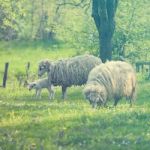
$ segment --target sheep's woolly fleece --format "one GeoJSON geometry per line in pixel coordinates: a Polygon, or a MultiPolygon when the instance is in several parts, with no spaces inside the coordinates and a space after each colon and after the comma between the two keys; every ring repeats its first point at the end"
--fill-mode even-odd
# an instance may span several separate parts
{"type": "Polygon", "coordinates": [[[37,80],[28,84],[28,89],[30,90],[35,89],[36,91],[36,97],[40,97],[41,93],[41,91],[43,88],[47,88],[49,92],[49,97],[50,99],[54,99],[54,91],[53,86],[49,84],[48,79],[49,78],[45,78],[43,79],[37,80]]]}
{"type": "Polygon", "coordinates": [[[81,55],[79,56],[78,56],[62,60],[55,61],[55,62],[44,60],[40,62],[39,67],[39,68],[45,65],[46,65],[47,70],[46,71],[48,72],[48,76],[49,80],[52,84],[56,86],[58,85],[68,87],[72,85],[81,85],[86,83],[88,76],[89,72],[96,66],[100,64],[101,64],[101,60],[97,57],[90,55],[81,55]]]}
{"type": "Polygon", "coordinates": [[[91,102],[89,103],[96,103],[101,105],[105,105],[108,99],[109,100],[113,99],[116,101],[116,105],[117,103],[122,97],[126,97],[128,99],[132,100],[135,98],[136,78],[135,72],[132,66],[129,64],[125,62],[119,61],[113,61],[109,62],[105,63],[107,64],[102,64],[96,67],[90,72],[87,83],[83,91],[84,94],[86,99],[87,99],[91,102]]]}
{"type": "Polygon", "coordinates": [[[28,84],[28,88],[30,89],[34,88],[35,89],[39,89],[51,87],[50,86],[48,82],[48,78],[42,78],[44,79],[40,79],[35,81],[28,84]]]}

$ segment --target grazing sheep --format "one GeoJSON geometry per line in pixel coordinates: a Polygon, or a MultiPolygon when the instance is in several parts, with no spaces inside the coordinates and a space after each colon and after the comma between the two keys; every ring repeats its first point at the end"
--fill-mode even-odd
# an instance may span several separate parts
{"type": "Polygon", "coordinates": [[[133,101],[135,97],[136,79],[135,72],[131,65],[125,62],[119,61],[113,61],[109,62],[105,63],[107,64],[102,64],[98,66],[95,67],[89,74],[88,80],[86,85],[83,91],[85,98],[89,100],[93,107],[102,106],[106,106],[107,101],[113,99],[114,99],[114,106],[116,106],[119,100],[123,97],[125,97],[130,100],[130,104],[132,105],[132,99],[133,101]]]}
{"type": "Polygon", "coordinates": [[[73,57],[68,59],[60,60],[53,62],[48,60],[44,60],[39,63],[38,76],[42,76],[46,71],[48,73],[49,83],[53,84],[55,86],[62,86],[62,97],[63,99],[66,98],[66,93],[67,87],[69,87],[73,85],[81,85],[85,84],[88,78],[88,75],[91,70],[96,66],[100,64],[101,64],[101,60],[98,58],[94,56],[90,55],[81,55],[79,56],[73,57]]]}
{"type": "Polygon", "coordinates": [[[28,89],[30,90],[35,89],[36,93],[35,95],[37,99],[38,97],[41,98],[41,92],[43,88],[46,88],[48,90],[49,94],[49,99],[54,99],[54,90],[52,85],[50,85],[47,78],[46,78],[32,82],[28,84],[28,89]]]}

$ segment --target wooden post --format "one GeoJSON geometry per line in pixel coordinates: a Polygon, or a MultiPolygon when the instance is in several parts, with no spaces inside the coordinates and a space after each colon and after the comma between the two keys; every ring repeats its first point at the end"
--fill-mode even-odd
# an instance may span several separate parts
{"type": "Polygon", "coordinates": [[[140,64],[136,63],[136,72],[139,72],[140,68],[139,70],[139,65],[140,64]]]}
{"type": "Polygon", "coordinates": [[[29,75],[30,63],[31,62],[28,62],[26,68],[26,75],[28,81],[29,75]]]}
{"type": "Polygon", "coordinates": [[[149,66],[149,72],[148,79],[150,79],[150,63],[149,66]]]}
{"type": "Polygon", "coordinates": [[[24,87],[27,85],[29,77],[30,64],[30,62],[28,62],[26,66],[26,79],[24,81],[24,87]]]}
{"type": "Polygon", "coordinates": [[[7,61],[5,64],[5,67],[3,79],[3,85],[2,85],[5,89],[6,85],[7,77],[9,64],[7,61]]]}
{"type": "Polygon", "coordinates": [[[144,64],[145,63],[141,64],[142,75],[144,72],[144,64]]]}

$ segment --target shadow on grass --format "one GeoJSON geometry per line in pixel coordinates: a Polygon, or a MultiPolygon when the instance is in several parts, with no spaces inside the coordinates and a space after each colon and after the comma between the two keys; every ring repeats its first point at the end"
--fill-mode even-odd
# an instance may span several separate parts
{"type": "MultiPolygon", "coordinates": [[[[51,147],[58,150],[61,146],[61,149],[90,149],[98,150],[105,149],[119,149],[148,150],[150,143],[150,135],[149,124],[150,120],[149,115],[149,111],[140,110],[136,109],[128,109],[130,110],[120,108],[114,109],[106,109],[94,110],[88,107],[77,111],[75,107],[73,110],[69,109],[68,108],[68,112],[63,110],[58,112],[53,115],[55,109],[52,105],[49,109],[50,113],[45,112],[43,117],[43,110],[39,115],[39,111],[36,115],[31,115],[29,121],[21,122],[17,125],[3,126],[1,129],[1,145],[2,149],[8,149],[14,147],[14,149],[20,149],[21,145],[25,150],[25,147],[30,146],[34,143],[37,149],[40,149],[41,144],[45,150],[46,147],[50,148],[51,147]]],[[[58,110],[64,108],[58,108],[58,104],[56,108],[58,110]]],[[[30,106],[30,109],[33,110],[33,106],[30,106]]],[[[41,108],[42,110],[45,108],[41,108]]]]}

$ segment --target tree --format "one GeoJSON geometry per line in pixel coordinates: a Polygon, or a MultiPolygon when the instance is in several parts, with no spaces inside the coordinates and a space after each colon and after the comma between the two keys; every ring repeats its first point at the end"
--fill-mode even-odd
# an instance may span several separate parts
{"type": "Polygon", "coordinates": [[[77,2],[78,1],[70,1],[64,0],[62,3],[58,4],[58,6],[57,11],[60,7],[61,6],[66,5],[70,5],[76,7],[85,8],[85,9],[89,8],[91,1],[92,3],[92,16],[94,20],[99,36],[99,53],[100,57],[104,63],[107,60],[111,60],[112,56],[112,38],[114,33],[115,27],[115,23],[114,19],[116,11],[118,4],[118,0],[81,0],[77,2]]]}
{"type": "Polygon", "coordinates": [[[102,62],[105,62],[107,60],[111,60],[112,58],[112,38],[114,33],[115,27],[115,21],[114,19],[116,11],[118,4],[118,0],[93,0],[92,3],[92,16],[95,22],[96,27],[98,31],[99,37],[99,41],[100,49],[99,51],[100,57],[102,60],[102,62]]]}
{"type": "Polygon", "coordinates": [[[18,22],[17,21],[17,16],[18,18],[20,14],[21,16],[21,8],[19,8],[19,5],[20,1],[15,2],[10,0],[6,1],[4,1],[0,0],[0,40],[4,39],[5,40],[11,40],[17,38],[18,34],[18,33],[21,29],[18,22]]]}

